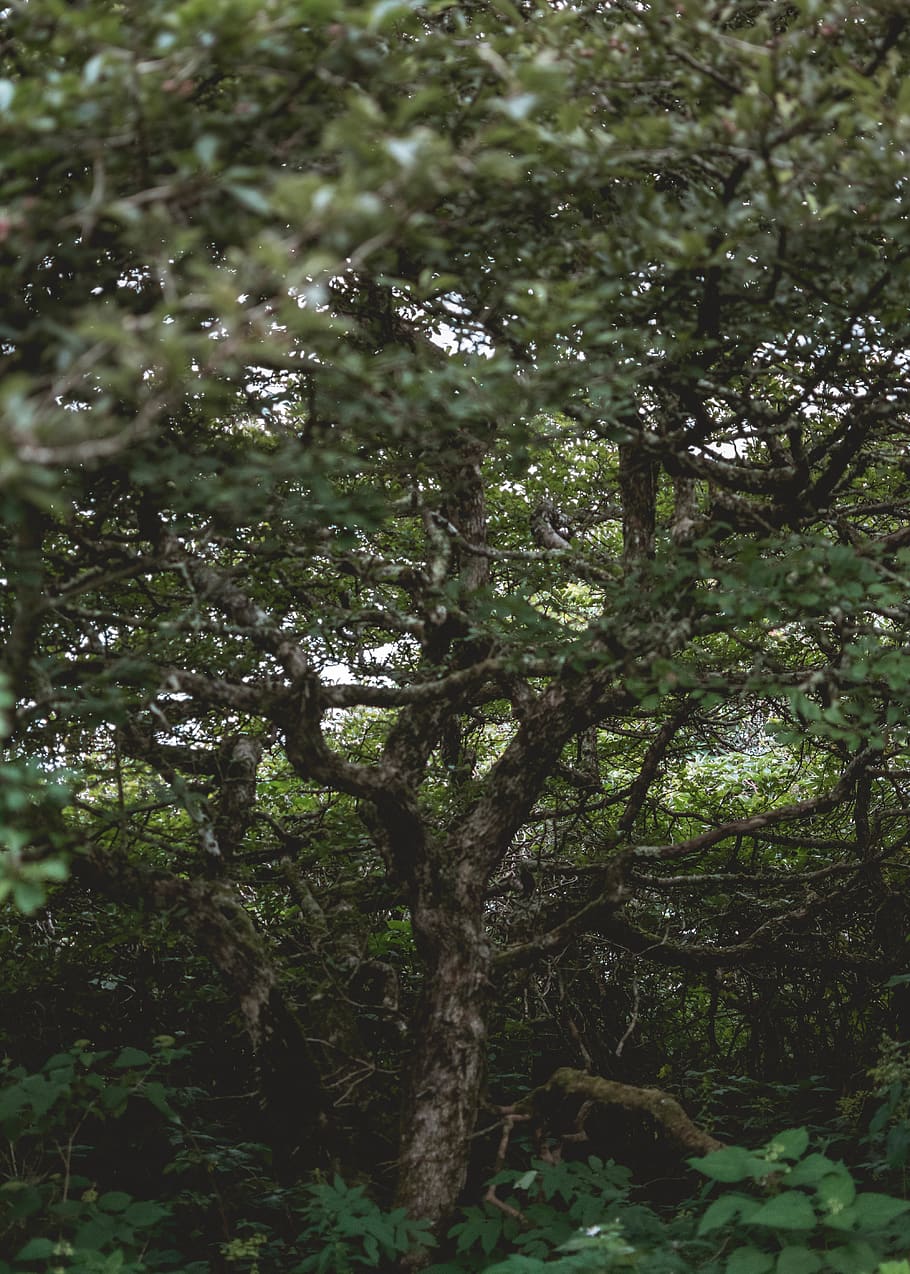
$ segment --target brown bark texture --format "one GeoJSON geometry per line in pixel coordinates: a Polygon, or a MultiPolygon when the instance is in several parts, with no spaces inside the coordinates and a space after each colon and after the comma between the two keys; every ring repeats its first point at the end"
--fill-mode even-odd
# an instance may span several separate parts
{"type": "Polygon", "coordinates": [[[472,1135],[485,1075],[490,951],[481,916],[468,910],[417,907],[413,921],[428,948],[426,982],[416,1023],[403,1106],[398,1202],[413,1214],[439,1221],[450,1212],[466,1181],[468,1141],[472,1135]]]}

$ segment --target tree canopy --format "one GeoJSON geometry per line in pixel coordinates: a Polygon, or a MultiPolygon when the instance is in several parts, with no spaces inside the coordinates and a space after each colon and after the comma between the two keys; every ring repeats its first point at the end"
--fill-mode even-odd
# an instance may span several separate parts
{"type": "Polygon", "coordinates": [[[30,1063],[75,1041],[140,1045],[139,1030],[185,1031],[216,1059],[221,1039],[253,1068],[276,1165],[292,1180],[319,1168],[380,1178],[413,1220],[445,1221],[465,1190],[485,1103],[515,1103],[562,1065],[639,1087],[710,1069],[777,1081],[821,1071],[842,1086],[873,1060],[881,1030],[907,1034],[905,991],[882,988],[907,968],[910,789],[910,465],[907,171],[910,98],[906,4],[839,0],[569,0],[377,0],[8,0],[0,40],[2,358],[0,456],[4,757],[0,783],[4,1048],[30,1063]]]}

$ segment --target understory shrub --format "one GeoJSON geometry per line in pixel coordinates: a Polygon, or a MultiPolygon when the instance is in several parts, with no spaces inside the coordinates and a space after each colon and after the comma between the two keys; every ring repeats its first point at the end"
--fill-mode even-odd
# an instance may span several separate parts
{"type": "Polygon", "coordinates": [[[168,1067],[185,1053],[171,1036],[159,1036],[151,1053],[134,1047],[95,1051],[84,1041],[52,1057],[34,1074],[5,1062],[0,1073],[0,1163],[3,1180],[0,1190],[0,1261],[0,1274],[71,1271],[75,1274],[122,1274],[179,1267],[184,1274],[201,1274],[206,1265],[183,1260],[170,1241],[174,1198],[153,1200],[135,1196],[136,1184],[159,1152],[166,1172],[169,1146],[182,1123],[174,1102],[185,1102],[188,1096],[167,1081],[168,1067]],[[137,1148],[142,1141],[149,1147],[144,1164],[137,1148]]]}
{"type": "Polygon", "coordinates": [[[491,1274],[603,1274],[615,1270],[638,1270],[645,1274],[682,1274],[686,1271],[722,1274],[910,1274],[905,1256],[910,1250],[910,1202],[883,1193],[863,1190],[843,1163],[809,1147],[809,1133],[803,1128],[782,1132],[758,1151],[732,1145],[689,1162],[707,1180],[698,1199],[668,1219],[630,1201],[628,1173],[593,1158],[585,1164],[536,1165],[530,1173],[500,1173],[492,1184],[510,1191],[497,1201],[471,1208],[449,1233],[455,1244],[454,1260],[433,1267],[433,1274],[471,1270],[491,1274]]]}
{"type": "MultiPolygon", "coordinates": [[[[265,1147],[234,1141],[201,1113],[200,1092],[175,1083],[170,1072],[182,1053],[171,1037],[158,1037],[150,1052],[133,1047],[97,1052],[83,1043],[53,1057],[35,1074],[7,1064],[0,1083],[3,1182],[0,1186],[0,1274],[205,1274],[215,1268],[237,1274],[354,1274],[360,1270],[392,1271],[409,1252],[437,1256],[427,1274],[604,1274],[614,1270],[665,1274],[910,1274],[910,1201],[865,1187],[855,1170],[811,1145],[805,1127],[781,1132],[757,1151],[733,1145],[689,1161],[704,1181],[694,1198],[667,1215],[636,1201],[627,1169],[596,1157],[571,1162],[534,1161],[526,1171],[504,1170],[493,1176],[483,1202],[465,1207],[444,1236],[433,1236],[427,1224],[379,1207],[364,1185],[321,1179],[289,1188],[274,1181],[265,1147]],[[155,1198],[142,1197],[129,1160],[144,1144],[164,1157],[145,1181],[159,1183],[155,1198]]],[[[887,1114],[878,1132],[900,1126],[902,1092],[878,1085],[887,1114]]]]}

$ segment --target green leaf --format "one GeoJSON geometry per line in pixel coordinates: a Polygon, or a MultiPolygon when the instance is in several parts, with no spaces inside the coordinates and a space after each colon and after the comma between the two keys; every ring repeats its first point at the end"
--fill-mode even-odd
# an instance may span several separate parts
{"type": "Polygon", "coordinates": [[[114,1069],[124,1069],[148,1065],[151,1061],[150,1055],[142,1050],[127,1046],[123,1048],[118,1056],[111,1064],[114,1069]]]}
{"type": "Polygon", "coordinates": [[[484,1269],[484,1274],[546,1274],[553,1269],[551,1264],[542,1260],[520,1254],[513,1254],[503,1261],[484,1269]]]}
{"type": "Polygon", "coordinates": [[[380,30],[387,23],[407,16],[414,6],[415,0],[381,0],[369,8],[368,30],[380,30]]]}
{"type": "Polygon", "coordinates": [[[168,1090],[163,1084],[157,1081],[145,1081],[138,1091],[138,1095],[146,1098],[155,1109],[170,1119],[178,1119],[179,1117],[167,1100],[168,1090]]]}
{"type": "Polygon", "coordinates": [[[229,184],[225,188],[235,200],[251,211],[264,215],[271,213],[273,207],[261,190],[247,186],[235,184],[229,184]]]}
{"type": "Polygon", "coordinates": [[[13,884],[12,892],[14,904],[25,915],[32,915],[43,906],[46,898],[46,892],[42,885],[34,881],[22,880],[16,880],[13,884]]]}
{"type": "Polygon", "coordinates": [[[775,1260],[773,1255],[751,1246],[747,1245],[735,1249],[727,1259],[726,1274],[766,1274],[774,1268],[775,1260]]]}
{"type": "Polygon", "coordinates": [[[750,1224],[785,1229],[812,1230],[818,1224],[815,1212],[808,1198],[799,1191],[788,1190],[772,1198],[758,1209],[749,1219],[750,1224]]]}
{"type": "Polygon", "coordinates": [[[125,1106],[128,1100],[135,1090],[128,1086],[120,1084],[107,1084],[100,1090],[100,1103],[105,1110],[114,1112],[121,1111],[125,1106]]]}
{"type": "Polygon", "coordinates": [[[97,1214],[76,1229],[73,1241],[76,1247],[97,1250],[101,1249],[114,1238],[118,1222],[113,1217],[102,1214],[97,1214]]]}
{"type": "Polygon", "coordinates": [[[217,137],[211,134],[203,134],[194,141],[194,150],[203,168],[212,169],[218,151],[219,141],[217,137]]]}
{"type": "Polygon", "coordinates": [[[867,1230],[885,1227],[910,1208],[910,1201],[898,1199],[884,1194],[873,1192],[865,1192],[857,1195],[852,1210],[860,1229],[867,1230]]]}
{"type": "Polygon", "coordinates": [[[16,1259],[18,1261],[39,1260],[49,1258],[54,1254],[55,1244],[52,1239],[41,1237],[37,1237],[28,1241],[18,1253],[16,1259]]]}
{"type": "Polygon", "coordinates": [[[871,1245],[861,1240],[855,1240],[840,1247],[834,1248],[825,1253],[826,1265],[837,1274],[875,1274],[876,1270],[880,1274],[877,1254],[871,1245]]]}
{"type": "Polygon", "coordinates": [[[692,1158],[688,1161],[692,1167],[711,1179],[726,1183],[732,1183],[747,1179],[759,1179],[769,1174],[773,1169],[766,1160],[741,1147],[732,1146],[711,1152],[708,1156],[692,1158]]]}
{"type": "Polygon", "coordinates": [[[465,1251],[475,1245],[480,1245],[485,1252],[489,1253],[495,1246],[501,1231],[501,1225],[499,1219],[488,1216],[481,1208],[471,1207],[465,1210],[466,1219],[453,1226],[448,1233],[448,1237],[456,1237],[456,1247],[459,1252],[465,1251]]]}
{"type": "Polygon", "coordinates": [[[757,1201],[741,1194],[729,1193],[721,1196],[712,1202],[699,1223],[697,1233],[700,1237],[726,1225],[734,1218],[740,1218],[745,1221],[761,1206],[757,1201]]]}
{"type": "Polygon", "coordinates": [[[126,1209],[124,1216],[127,1221],[138,1228],[146,1228],[154,1226],[160,1220],[169,1214],[169,1208],[150,1201],[141,1201],[132,1204],[126,1209]]]}
{"type": "Polygon", "coordinates": [[[782,1249],[778,1256],[775,1274],[815,1274],[823,1268],[822,1258],[816,1253],[807,1248],[796,1245],[788,1245],[782,1249]]]}
{"type": "Polygon", "coordinates": [[[122,1212],[128,1207],[134,1198],[128,1193],[120,1191],[112,1191],[101,1195],[98,1201],[98,1207],[105,1211],[114,1212],[122,1212]]]}
{"type": "Polygon", "coordinates": [[[846,1172],[829,1174],[820,1181],[816,1190],[817,1203],[831,1213],[839,1212],[853,1203],[856,1197],[856,1189],[852,1177],[846,1172]]]}
{"type": "Polygon", "coordinates": [[[41,876],[44,880],[58,882],[63,882],[69,878],[69,863],[63,858],[50,858],[45,860],[40,864],[41,876]]]}
{"type": "Polygon", "coordinates": [[[29,1185],[17,1180],[1,1184],[3,1211],[6,1218],[20,1219],[32,1216],[41,1210],[45,1202],[41,1192],[34,1185],[29,1185]]]}
{"type": "Polygon", "coordinates": [[[788,1186],[803,1185],[814,1186],[830,1174],[837,1173],[849,1175],[843,1165],[818,1152],[808,1156],[797,1164],[787,1173],[786,1180],[788,1186]]]}

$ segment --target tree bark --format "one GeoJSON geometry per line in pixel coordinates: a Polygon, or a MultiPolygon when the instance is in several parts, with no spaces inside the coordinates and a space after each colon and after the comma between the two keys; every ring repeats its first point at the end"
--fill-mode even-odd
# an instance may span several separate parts
{"type": "Polygon", "coordinates": [[[657,466],[640,442],[633,442],[619,447],[619,481],[623,514],[623,561],[627,568],[640,561],[654,557],[654,546],[656,515],[655,510],[657,478],[657,466]]]}
{"type": "Polygon", "coordinates": [[[398,1201],[414,1217],[427,1217],[436,1224],[448,1215],[466,1183],[469,1144],[484,1083],[491,952],[484,924],[481,904],[451,897],[431,903],[418,902],[413,911],[414,936],[426,962],[426,977],[420,1008],[413,1027],[414,1039],[403,1103],[399,1168],[398,1201]]]}
{"type": "Polygon", "coordinates": [[[497,869],[527,811],[567,741],[592,720],[605,693],[600,678],[586,677],[570,688],[554,683],[527,712],[513,739],[487,775],[478,797],[441,844],[427,837],[420,857],[411,858],[412,922],[415,941],[425,969],[424,991],[414,1027],[414,1040],[405,1085],[400,1143],[398,1201],[414,1216],[441,1222],[453,1209],[466,1180],[472,1136],[484,1080],[492,953],[484,922],[484,892],[491,874],[497,869]]]}

